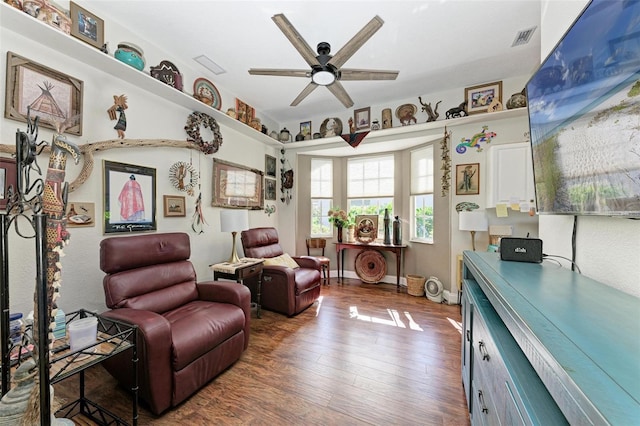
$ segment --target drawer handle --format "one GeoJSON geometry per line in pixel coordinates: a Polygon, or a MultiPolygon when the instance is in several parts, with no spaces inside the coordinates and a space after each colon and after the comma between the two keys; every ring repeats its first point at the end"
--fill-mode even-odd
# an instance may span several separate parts
{"type": "Polygon", "coordinates": [[[470,330],[466,330],[466,340],[470,342],[471,341],[470,330]]]}
{"type": "Polygon", "coordinates": [[[255,272],[256,268],[254,267],[252,267],[249,272],[255,272]]]}
{"type": "Polygon", "coordinates": [[[488,361],[489,361],[490,357],[485,344],[483,341],[479,341],[478,348],[480,352],[482,355],[482,359],[488,361]]]}
{"type": "Polygon", "coordinates": [[[481,411],[484,413],[488,413],[489,410],[488,409],[484,401],[483,393],[480,389],[478,392],[478,396],[480,403],[482,407],[481,411]]]}

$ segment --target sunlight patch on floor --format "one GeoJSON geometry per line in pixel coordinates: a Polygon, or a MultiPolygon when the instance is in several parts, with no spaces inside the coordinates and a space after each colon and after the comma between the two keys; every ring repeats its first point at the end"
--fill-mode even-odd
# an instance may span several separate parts
{"type": "MultiPolygon", "coordinates": [[[[394,326],[400,328],[407,328],[407,326],[403,320],[401,315],[397,310],[388,308],[387,311],[389,318],[382,318],[359,314],[357,306],[351,306],[349,309],[349,314],[350,318],[373,323],[394,326]]],[[[404,314],[409,324],[409,328],[413,330],[424,331],[413,319],[409,312],[405,311],[404,314]]]]}
{"type": "Polygon", "coordinates": [[[447,317],[447,319],[460,334],[462,334],[462,323],[447,317]]]}
{"type": "Polygon", "coordinates": [[[319,315],[323,300],[324,296],[319,296],[317,300],[318,301],[316,309],[316,317],[319,315]]]}

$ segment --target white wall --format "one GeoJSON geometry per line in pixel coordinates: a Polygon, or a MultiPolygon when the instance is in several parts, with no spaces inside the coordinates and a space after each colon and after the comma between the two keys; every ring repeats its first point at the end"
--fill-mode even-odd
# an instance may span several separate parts
{"type": "MultiPolygon", "coordinates": [[[[640,226],[640,221],[620,218],[579,216],[577,221],[576,248],[576,261],[584,275],[632,295],[640,297],[640,226]]],[[[546,57],[589,1],[585,0],[569,1],[550,1],[544,3],[542,21],[542,58],[546,57]]],[[[539,232],[544,244],[544,252],[571,258],[571,242],[573,226],[573,216],[564,216],[542,215],[539,222],[539,232]]]]}
{"type": "MultiPolygon", "coordinates": [[[[100,216],[103,210],[102,160],[140,165],[155,168],[157,182],[156,205],[157,232],[187,232],[191,238],[192,260],[200,280],[211,279],[212,274],[207,265],[228,259],[231,249],[231,235],[219,231],[219,208],[210,207],[212,195],[212,158],[216,157],[264,171],[265,154],[280,157],[276,149],[221,125],[223,143],[218,153],[206,156],[198,151],[179,148],[133,148],[109,150],[96,153],[93,173],[79,189],[69,194],[69,202],[94,202],[97,216],[95,227],[69,229],[71,237],[63,258],[62,284],[59,305],[67,312],[80,308],[99,311],[106,309],[102,285],[103,274],[99,268],[99,243],[104,237],[121,236],[117,234],[104,235],[100,216]],[[162,195],[187,195],[171,186],[168,177],[169,167],[177,161],[191,161],[201,172],[201,187],[206,225],[203,234],[195,234],[190,227],[196,197],[187,197],[187,217],[163,218],[162,195]]],[[[117,138],[113,121],[109,120],[107,110],[113,103],[113,95],[127,94],[128,101],[126,138],[135,139],[164,139],[187,140],[184,128],[188,116],[192,111],[179,107],[124,81],[59,52],[49,51],[27,37],[2,28],[0,32],[2,43],[1,50],[0,81],[6,81],[6,52],[10,51],[84,81],[83,136],[68,136],[70,140],[78,145],[117,138]]],[[[35,244],[33,239],[26,240],[18,237],[12,228],[10,232],[10,311],[27,313],[32,310],[35,278],[35,244]]],[[[26,130],[25,123],[6,119],[1,119],[0,143],[14,147],[16,129],[26,130]]],[[[263,211],[251,211],[249,217],[250,227],[276,226],[278,214],[267,216],[263,211]]],[[[118,31],[116,23],[105,26],[118,38],[107,38],[112,46],[129,35],[125,29],[118,31]]],[[[185,92],[199,72],[180,64],[176,64],[185,77],[185,92]]],[[[73,181],[81,168],[67,161],[67,181],[73,181]]],[[[51,141],[53,133],[50,129],[40,128],[39,140],[51,141]]],[[[49,155],[40,155],[38,161],[45,173],[49,155]]],[[[145,51],[147,57],[160,58],[162,54],[147,47],[145,51]]],[[[227,101],[223,98],[223,107],[230,106],[230,94],[227,101]]]]}

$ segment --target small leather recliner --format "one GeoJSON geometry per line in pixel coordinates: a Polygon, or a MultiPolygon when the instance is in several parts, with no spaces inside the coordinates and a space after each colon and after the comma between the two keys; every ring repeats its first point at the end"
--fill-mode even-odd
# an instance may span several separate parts
{"type": "MultiPolygon", "coordinates": [[[[250,331],[250,290],[241,284],[209,281],[197,283],[194,267],[190,261],[190,241],[187,233],[166,233],[107,238],[100,242],[100,269],[107,274],[103,280],[106,305],[111,309],[100,315],[138,326],[137,341],[139,395],[153,413],[157,415],[187,399],[191,395],[237,361],[248,346],[250,331]]],[[[103,366],[124,386],[130,390],[133,384],[132,354],[130,349],[104,361],[103,366]]]]}
{"type": "MultiPolygon", "coordinates": [[[[261,307],[265,309],[291,316],[298,314],[306,309],[314,303],[320,295],[321,289],[321,265],[317,259],[307,256],[292,257],[299,267],[294,269],[285,266],[275,265],[265,265],[263,269],[263,276],[261,288],[261,307]]],[[[273,258],[284,254],[283,250],[279,243],[277,229],[270,227],[265,227],[242,231],[241,239],[245,256],[253,258],[273,258]]]]}

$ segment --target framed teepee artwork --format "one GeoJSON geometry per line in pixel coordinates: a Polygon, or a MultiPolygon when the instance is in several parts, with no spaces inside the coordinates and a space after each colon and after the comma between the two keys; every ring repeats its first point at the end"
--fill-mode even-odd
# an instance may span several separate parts
{"type": "Polygon", "coordinates": [[[39,126],[53,129],[66,128],[66,133],[77,135],[82,135],[82,115],[83,81],[52,69],[11,52],[7,52],[7,62],[5,108],[5,117],[26,123],[28,115],[33,120],[38,117],[39,126]]]}

